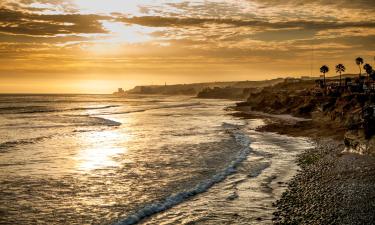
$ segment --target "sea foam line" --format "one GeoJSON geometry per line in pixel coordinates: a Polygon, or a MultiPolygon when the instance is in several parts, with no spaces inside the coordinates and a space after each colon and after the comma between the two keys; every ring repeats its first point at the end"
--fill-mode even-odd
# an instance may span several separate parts
{"type": "Polygon", "coordinates": [[[165,109],[172,108],[180,108],[185,107],[198,106],[202,104],[199,102],[196,103],[192,103],[180,104],[169,105],[159,106],[147,108],[133,110],[116,112],[107,112],[103,113],[91,114],[92,115],[107,115],[122,114],[126,114],[143,112],[151,110],[165,109]]]}
{"type": "Polygon", "coordinates": [[[227,168],[218,173],[209,179],[202,182],[196,185],[196,186],[189,190],[172,195],[161,201],[147,205],[133,214],[113,224],[114,225],[130,225],[135,224],[146,218],[155,214],[166,210],[198,194],[202,193],[206,191],[215,184],[222,181],[229,175],[235,172],[237,167],[240,163],[246,159],[251,150],[250,146],[250,141],[249,137],[236,126],[231,124],[226,123],[222,125],[227,129],[227,131],[233,136],[237,143],[241,145],[241,149],[238,155],[235,160],[230,163],[227,168]]]}

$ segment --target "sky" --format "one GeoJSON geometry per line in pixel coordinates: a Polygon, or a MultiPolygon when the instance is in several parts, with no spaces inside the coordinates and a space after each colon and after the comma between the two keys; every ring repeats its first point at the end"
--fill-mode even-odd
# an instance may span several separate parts
{"type": "Polygon", "coordinates": [[[344,63],[348,73],[358,73],[358,68],[353,59],[361,55],[367,63],[374,64],[375,48],[375,0],[369,0],[286,0],[282,1],[270,0],[158,0],[0,0],[0,93],[110,93],[119,86],[127,89],[137,85],[188,83],[216,81],[259,80],[290,76],[297,77],[304,75],[318,76],[320,66],[326,64],[331,68],[328,76],[335,76],[334,66],[339,63],[344,63]]]}

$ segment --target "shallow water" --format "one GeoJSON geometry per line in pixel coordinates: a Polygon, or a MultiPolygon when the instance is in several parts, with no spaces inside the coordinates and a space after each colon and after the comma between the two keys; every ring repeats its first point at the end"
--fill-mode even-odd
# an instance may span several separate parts
{"type": "MultiPolygon", "coordinates": [[[[222,182],[217,184],[204,193],[196,196],[189,200],[171,209],[145,220],[143,224],[151,225],[152,224],[209,224],[272,224],[272,213],[275,209],[271,204],[281,197],[282,192],[286,189],[287,183],[296,172],[298,168],[295,162],[295,156],[303,150],[311,148],[312,144],[310,140],[303,138],[294,138],[283,135],[271,133],[262,133],[254,131],[249,125],[245,130],[251,141],[250,147],[251,151],[246,159],[240,164],[235,173],[231,174],[222,182]]],[[[260,120],[249,121],[250,124],[260,124],[260,120]]]]}
{"type": "Polygon", "coordinates": [[[185,223],[224,224],[231,221],[247,224],[259,217],[265,222],[270,220],[271,203],[282,190],[277,183],[287,179],[295,172],[294,156],[303,149],[312,146],[307,140],[256,132],[254,128],[262,124],[261,120],[241,120],[230,115],[223,109],[234,102],[221,100],[202,100],[188,97],[140,96],[121,98],[104,95],[0,95],[0,224],[131,224],[137,222],[152,224],[178,224],[185,223]]]}

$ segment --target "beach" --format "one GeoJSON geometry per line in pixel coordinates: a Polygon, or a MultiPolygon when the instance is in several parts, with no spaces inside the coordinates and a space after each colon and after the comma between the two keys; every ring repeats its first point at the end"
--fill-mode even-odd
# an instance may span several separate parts
{"type": "Polygon", "coordinates": [[[106,95],[26,95],[8,96],[0,97],[0,134],[0,160],[1,174],[0,202],[1,224],[126,224],[287,224],[294,223],[319,224],[324,220],[349,224],[348,220],[362,224],[373,221],[374,162],[372,158],[351,153],[343,153],[343,130],[334,124],[293,116],[234,110],[235,102],[228,100],[198,99],[193,97],[175,96],[138,96],[123,98],[106,95]]]}
{"type": "Polygon", "coordinates": [[[245,119],[234,115],[227,107],[236,105],[234,101],[222,100],[203,100],[190,97],[152,96],[136,96],[127,99],[105,95],[35,95],[1,96],[0,101],[1,163],[0,220],[2,224],[138,224],[272,224],[273,212],[277,209],[271,204],[279,199],[287,187],[287,183],[296,173],[298,169],[296,158],[302,151],[315,147],[309,138],[285,135],[259,130],[268,123],[266,118],[245,119]],[[11,100],[18,97],[18,104],[11,100]]]}
{"type": "Polygon", "coordinates": [[[228,106],[233,106],[235,102],[226,100],[203,100],[190,97],[152,96],[138,96],[123,98],[106,95],[19,95],[15,96],[0,96],[1,167],[0,210],[2,224],[83,224],[192,224],[271,224],[275,207],[271,204],[276,201],[286,189],[286,183],[297,173],[296,155],[315,145],[307,138],[290,136],[257,130],[268,123],[264,118],[245,119],[232,115],[232,111],[226,110],[228,106]]]}
{"type": "MultiPolygon", "coordinates": [[[[273,132],[292,136],[309,138],[315,143],[315,147],[306,150],[298,155],[296,160],[300,169],[288,184],[288,188],[274,204],[277,208],[273,218],[274,224],[373,224],[375,220],[375,192],[373,191],[375,187],[375,161],[374,157],[350,152],[344,144],[343,140],[345,131],[336,124],[328,121],[304,120],[300,120],[286,119],[280,116],[261,114],[267,124],[257,129],[263,132],[273,132]]],[[[243,112],[237,112],[236,115],[246,119],[251,119],[259,117],[259,113],[243,112]]]]}

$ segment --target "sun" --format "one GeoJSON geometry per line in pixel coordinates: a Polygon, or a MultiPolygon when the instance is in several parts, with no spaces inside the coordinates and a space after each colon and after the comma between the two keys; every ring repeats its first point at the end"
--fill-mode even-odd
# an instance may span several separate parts
{"type": "Polygon", "coordinates": [[[157,30],[155,29],[149,28],[137,25],[126,25],[123,23],[119,22],[103,21],[102,24],[103,28],[109,31],[110,33],[110,38],[105,40],[105,42],[116,43],[129,43],[131,44],[136,43],[140,43],[145,42],[153,40],[152,39],[150,35],[153,32],[157,30]]]}

